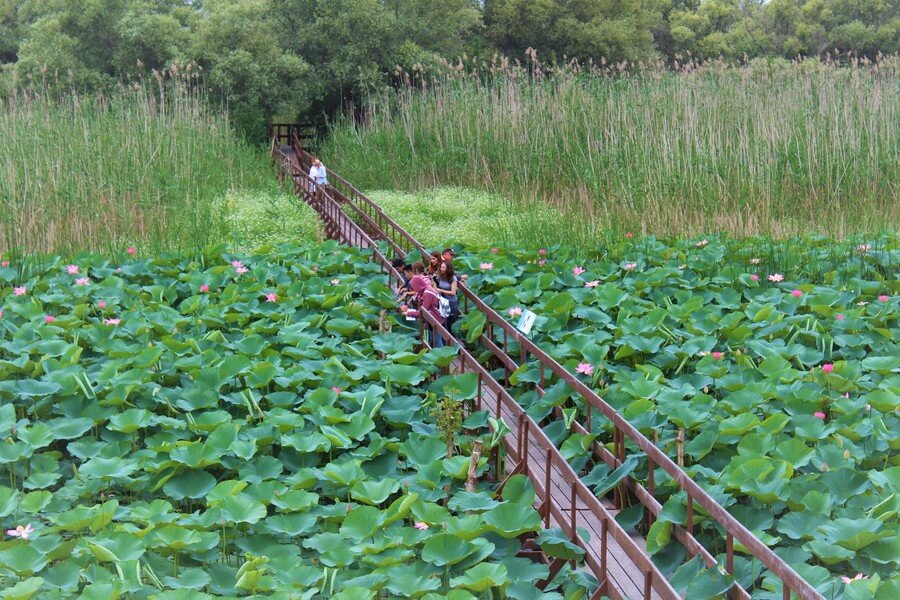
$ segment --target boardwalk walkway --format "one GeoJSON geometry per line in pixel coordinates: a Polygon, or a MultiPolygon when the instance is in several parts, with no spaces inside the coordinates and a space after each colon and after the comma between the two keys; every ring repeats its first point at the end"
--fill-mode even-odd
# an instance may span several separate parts
{"type": "MultiPolygon", "coordinates": [[[[487,325],[477,344],[477,352],[488,351],[508,375],[527,360],[540,366],[540,382],[533,387],[541,395],[551,381],[564,381],[586,408],[584,422],[573,422],[572,431],[580,434],[590,430],[592,410],[609,421],[612,428],[611,450],[598,439],[591,448],[592,458],[615,469],[626,460],[628,452],[638,455],[649,465],[645,482],[628,477],[614,489],[613,499],[621,503],[625,498],[642,503],[648,523],[660,514],[661,505],[655,496],[654,481],[658,470],[686,493],[686,521],[673,527],[673,537],[683,544],[689,557],[698,556],[708,568],[734,573],[735,540],[744,553],[761,562],[781,588],[764,592],[770,597],[773,592],[785,599],[825,600],[816,590],[732,516],[652,442],[628,423],[622,416],[538,346],[518,332],[468,288],[461,286],[466,308],[484,313],[487,325]],[[728,551],[721,563],[694,537],[695,503],[723,534],[721,542],[728,551]]],[[[645,542],[637,533],[625,531],[614,518],[618,510],[610,499],[595,497],[539,426],[524,411],[504,385],[497,381],[467,348],[426,312],[419,327],[431,326],[449,345],[456,346],[459,354],[449,370],[460,373],[469,372],[478,375],[477,407],[502,418],[512,430],[503,440],[508,459],[508,473],[523,473],[531,479],[536,493],[536,504],[547,527],[560,527],[568,538],[586,551],[585,566],[599,583],[590,600],[605,597],[673,600],[680,597],[644,550],[645,542]],[[588,534],[590,541],[585,541],[579,530],[588,534]]],[[[426,251],[413,237],[344,179],[329,170],[330,186],[316,188],[306,175],[311,157],[304,151],[290,125],[275,125],[271,153],[280,167],[280,177],[291,177],[296,192],[320,214],[328,237],[370,251],[394,282],[400,277],[390,266],[387,255],[403,256],[411,250],[426,251]]],[[[755,584],[745,589],[735,582],[728,593],[729,598],[748,599],[755,584]]],[[[566,562],[560,559],[546,559],[550,566],[551,579],[566,562]]]]}

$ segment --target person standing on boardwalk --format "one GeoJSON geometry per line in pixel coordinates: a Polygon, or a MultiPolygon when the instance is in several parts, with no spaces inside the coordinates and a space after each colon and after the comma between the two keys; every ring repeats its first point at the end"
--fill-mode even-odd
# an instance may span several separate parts
{"type": "MultiPolygon", "coordinates": [[[[436,321],[444,325],[444,319],[439,310],[439,296],[433,285],[432,280],[424,274],[424,266],[420,261],[413,264],[413,276],[410,283],[412,289],[417,295],[419,299],[419,310],[409,309],[405,312],[406,316],[419,317],[422,311],[428,311],[436,321]]],[[[444,343],[443,337],[426,322],[426,328],[430,336],[430,344],[432,348],[442,347],[444,343]]]]}
{"type": "Polygon", "coordinates": [[[328,185],[327,174],[327,169],[318,158],[313,160],[309,173],[309,178],[313,180],[314,184],[312,191],[315,191],[316,187],[320,185],[328,185]]]}
{"type": "Polygon", "coordinates": [[[452,334],[452,327],[460,315],[457,291],[458,280],[451,260],[443,260],[439,267],[438,274],[435,281],[437,287],[436,291],[440,294],[445,296],[449,301],[451,313],[446,320],[446,327],[452,334]]]}

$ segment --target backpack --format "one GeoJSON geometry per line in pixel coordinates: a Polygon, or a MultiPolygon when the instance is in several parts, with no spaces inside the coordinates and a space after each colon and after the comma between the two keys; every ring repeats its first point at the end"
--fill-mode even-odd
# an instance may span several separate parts
{"type": "Polygon", "coordinates": [[[442,318],[447,319],[451,314],[451,308],[449,300],[442,295],[438,294],[432,290],[427,291],[435,295],[438,299],[438,312],[442,318]]]}

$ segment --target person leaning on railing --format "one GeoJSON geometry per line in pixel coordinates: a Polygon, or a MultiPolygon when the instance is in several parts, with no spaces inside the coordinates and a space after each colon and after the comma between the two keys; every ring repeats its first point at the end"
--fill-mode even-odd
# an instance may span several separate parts
{"type": "MultiPolygon", "coordinates": [[[[425,268],[423,262],[417,262],[412,265],[413,275],[410,281],[411,288],[416,294],[420,310],[400,307],[407,317],[417,317],[421,315],[421,311],[428,311],[439,323],[444,324],[444,319],[440,312],[440,303],[439,294],[435,291],[431,278],[424,274],[425,268]]],[[[444,341],[441,335],[430,326],[426,320],[426,325],[430,335],[431,347],[435,348],[444,346],[444,341]]]]}
{"type": "Polygon", "coordinates": [[[318,158],[313,160],[309,173],[309,177],[315,184],[312,191],[315,191],[317,185],[328,185],[327,174],[327,169],[318,158]]]}

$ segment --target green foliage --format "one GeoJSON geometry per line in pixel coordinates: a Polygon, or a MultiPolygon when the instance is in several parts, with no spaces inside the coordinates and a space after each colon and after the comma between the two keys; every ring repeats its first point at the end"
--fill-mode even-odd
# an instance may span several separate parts
{"type": "Polygon", "coordinates": [[[462,403],[449,397],[445,397],[440,400],[435,402],[432,411],[432,416],[436,423],[437,428],[441,437],[444,441],[446,445],[446,454],[447,458],[451,458],[454,452],[456,439],[462,429],[463,419],[464,414],[462,403]]]}
{"type": "MultiPolygon", "coordinates": [[[[828,66],[817,62],[769,63],[762,61],[735,68],[693,65],[678,74],[652,67],[621,78],[600,67],[560,70],[550,79],[513,67],[479,79],[471,76],[480,65],[470,62],[466,71],[418,90],[410,88],[371,98],[364,124],[345,121],[335,128],[322,151],[330,166],[365,189],[419,189],[433,186],[456,185],[489,190],[511,200],[494,208],[513,219],[480,223],[470,205],[426,193],[414,201],[390,194],[379,195],[389,212],[428,241],[466,237],[469,229],[489,232],[487,237],[550,245],[561,239],[591,247],[610,230],[667,235],[721,230],[742,236],[760,234],[782,237],[811,231],[843,237],[852,232],[894,230],[900,222],[894,182],[898,180],[900,98],[895,82],[900,60],[886,59],[878,68],[828,66]],[[466,216],[472,225],[453,227],[450,215],[466,216]],[[535,204],[549,204],[552,216],[531,213],[535,204]]],[[[474,245],[484,247],[484,235],[474,245]]]]}
{"type": "MultiPolygon", "coordinates": [[[[453,587],[499,596],[530,561],[515,556],[523,547],[515,537],[542,531],[531,485],[521,479],[511,479],[500,498],[492,483],[479,481],[475,492],[464,490],[467,457],[446,458],[441,440],[414,432],[434,430],[422,383],[440,374],[430,353],[411,353],[416,340],[407,332],[378,332],[381,310],[394,302],[384,274],[370,262],[370,253],[328,242],[319,245],[289,246],[260,256],[226,255],[213,249],[191,256],[178,255],[113,262],[93,254],[51,259],[22,273],[21,265],[0,268],[2,317],[0,332],[0,519],[4,531],[21,526],[28,539],[6,536],[0,548],[4,598],[110,598],[122,593],[164,598],[233,598],[248,593],[306,598],[361,598],[387,593],[393,598],[419,598],[428,591],[455,598],[453,587]],[[7,284],[26,286],[26,295],[12,295],[7,284]],[[334,321],[357,322],[357,327],[326,328],[334,321]],[[78,276],[90,277],[90,286],[73,284],[78,276]],[[76,264],[80,273],[70,275],[65,264],[76,264]]],[[[582,598],[589,590],[564,572],[548,588],[548,593],[574,588],[582,598]]],[[[489,436],[486,426],[472,425],[473,434],[456,438],[461,446],[489,436]]],[[[442,378],[443,384],[468,397],[469,378],[442,378]]]]}
{"type": "Polygon", "coordinates": [[[324,238],[324,233],[318,216],[313,209],[292,194],[242,191],[231,190],[219,202],[221,210],[225,211],[226,236],[220,241],[229,243],[235,252],[253,252],[264,246],[275,246],[282,243],[304,244],[319,241],[324,238]]]}
{"type": "MultiPolygon", "coordinates": [[[[516,247],[460,257],[459,262],[471,273],[467,284],[502,314],[527,308],[538,314],[531,337],[571,372],[583,363],[593,367],[593,375],[580,378],[675,461],[680,430],[684,432],[685,471],[758,537],[784,557],[827,598],[845,589],[838,576],[865,573],[873,590],[888,596],[900,574],[890,555],[897,547],[898,448],[900,444],[900,351],[900,284],[896,276],[900,253],[896,236],[847,247],[826,240],[799,242],[784,252],[797,262],[780,262],[779,255],[745,241],[697,238],[666,243],[650,238],[625,238],[592,254],[561,245],[539,250],[516,247]]],[[[591,459],[583,435],[566,433],[554,407],[582,406],[554,376],[544,380],[545,397],[535,395],[525,369],[517,370],[512,392],[535,419],[553,417],[545,429],[576,470],[591,459]]],[[[656,468],[656,490],[664,504],[653,526],[646,530],[647,550],[660,556],[672,550],[673,528],[687,523],[687,498],[656,468]]],[[[614,470],[600,461],[583,480],[601,497],[628,476],[647,484],[647,461],[639,451],[614,470]]],[[[673,578],[692,597],[713,597],[731,584],[713,570],[692,572],[687,562],[673,578]]],[[[694,504],[695,533],[722,563],[726,540],[694,504]]],[[[608,446],[614,440],[611,424],[594,420],[589,439],[608,446]]],[[[743,586],[759,585],[759,575],[736,570],[743,586]]],[[[772,589],[771,577],[763,575],[761,588],[772,589]]],[[[546,531],[539,541],[554,537],[546,531]]],[[[762,589],[752,596],[768,597],[762,589]]]]}
{"type": "Polygon", "coordinates": [[[204,68],[213,98],[225,100],[233,122],[249,137],[263,142],[263,125],[270,120],[292,120],[301,114],[319,121],[362,102],[366,95],[408,78],[396,66],[407,69],[413,77],[466,56],[477,56],[483,72],[489,68],[482,59],[499,54],[508,56],[501,64],[539,55],[560,65],[574,58],[617,69],[662,58],[672,65],[699,58],[736,60],[759,57],[854,56],[870,59],[900,51],[900,17],[892,0],[772,0],[768,2],[732,0],[649,0],[622,2],[607,0],[287,0],[208,0],[204,2],[125,0],[0,0],[0,93],[32,79],[85,91],[105,90],[122,79],[197,61],[204,68]]]}
{"type": "Polygon", "coordinates": [[[147,250],[195,249],[219,241],[224,225],[223,215],[215,210],[215,201],[232,188],[255,194],[274,194],[278,188],[267,152],[249,145],[228,126],[226,114],[210,109],[189,68],[164,79],[140,82],[100,98],[67,93],[58,98],[46,89],[37,92],[20,89],[0,106],[0,128],[4,133],[4,143],[0,147],[0,162],[7,166],[0,182],[3,209],[0,213],[0,252],[73,252],[92,249],[118,254],[131,244],[147,250]]]}
{"type": "MultiPolygon", "coordinates": [[[[524,208],[497,195],[467,188],[434,188],[413,193],[379,190],[367,194],[424,245],[438,249],[459,244],[465,249],[478,250],[488,249],[499,241],[518,239],[534,223],[540,222],[551,228],[564,227],[559,215],[547,207],[535,205],[524,208]]],[[[342,165],[355,161],[351,156],[345,156],[338,161],[342,165]]]]}
{"type": "Polygon", "coordinates": [[[657,56],[653,32],[661,23],[663,2],[609,2],[605,0],[589,0],[578,2],[566,2],[558,0],[494,0],[491,4],[487,29],[489,38],[502,52],[518,57],[523,56],[529,47],[561,61],[566,57],[578,57],[585,60],[603,58],[615,62],[626,60],[651,60],[657,56]]]}

